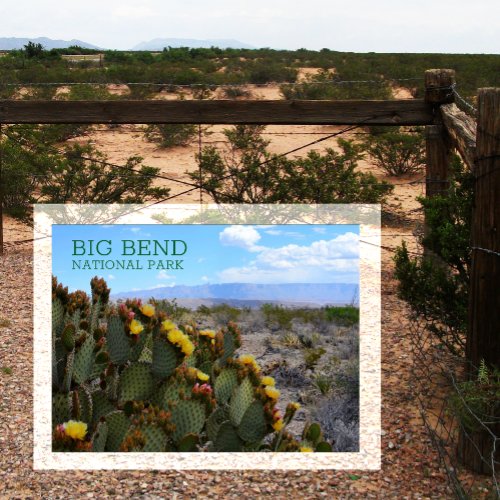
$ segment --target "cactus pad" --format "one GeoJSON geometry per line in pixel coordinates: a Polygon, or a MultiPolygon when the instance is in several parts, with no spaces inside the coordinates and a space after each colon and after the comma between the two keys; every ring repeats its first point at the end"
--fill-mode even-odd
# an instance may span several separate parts
{"type": "Polygon", "coordinates": [[[239,426],[246,412],[254,400],[254,389],[249,379],[245,378],[239,386],[235,389],[230,402],[230,419],[234,426],[239,426]]]}
{"type": "Polygon", "coordinates": [[[227,407],[218,407],[210,416],[207,420],[206,430],[209,440],[213,442],[216,440],[219,429],[221,425],[225,422],[229,420],[229,413],[227,407]]]}
{"type": "Polygon", "coordinates": [[[98,390],[92,393],[93,417],[94,424],[102,417],[106,416],[114,410],[114,406],[110,403],[105,392],[101,390],[98,390]]]}
{"type": "Polygon", "coordinates": [[[122,411],[114,411],[106,416],[106,421],[108,429],[108,434],[106,444],[106,450],[108,451],[115,452],[120,451],[120,447],[130,427],[130,422],[129,420],[122,411]]]}
{"type": "Polygon", "coordinates": [[[199,442],[199,436],[196,434],[187,434],[186,436],[179,441],[178,447],[178,451],[181,452],[193,452],[197,451],[197,445],[199,442]]]}
{"type": "Polygon", "coordinates": [[[214,387],[214,392],[216,399],[219,404],[223,404],[227,402],[231,396],[235,388],[238,384],[237,373],[235,369],[227,368],[222,370],[216,379],[214,387]]]}
{"type": "Polygon", "coordinates": [[[62,331],[64,324],[64,318],[65,312],[63,304],[59,298],[55,298],[52,302],[52,330],[55,334],[56,337],[59,337],[62,331]]]}
{"type": "Polygon", "coordinates": [[[242,450],[242,446],[243,444],[235,429],[233,427],[229,421],[225,421],[220,427],[216,438],[214,444],[214,450],[221,452],[238,452],[242,450]]]}
{"type": "Polygon", "coordinates": [[[63,375],[62,390],[65,392],[69,392],[71,386],[71,382],[73,373],[74,355],[74,350],[68,354],[67,357],[63,375]]]}
{"type": "Polygon", "coordinates": [[[154,375],[160,378],[164,378],[170,376],[177,366],[177,355],[175,347],[169,342],[161,338],[157,338],[153,341],[152,364],[152,371],[154,375]]]}
{"type": "Polygon", "coordinates": [[[127,367],[123,372],[120,377],[118,389],[119,401],[124,402],[131,400],[139,400],[143,401],[148,399],[154,391],[155,383],[151,371],[151,364],[137,362],[127,367]]]}
{"type": "Polygon", "coordinates": [[[106,345],[111,361],[115,364],[123,364],[128,360],[130,351],[130,341],[126,334],[124,325],[119,316],[115,315],[109,317],[107,325],[106,345]]]}
{"type": "Polygon", "coordinates": [[[92,422],[92,416],[93,410],[92,397],[90,393],[86,387],[82,386],[77,389],[79,405],[78,413],[80,415],[78,419],[89,424],[92,422]]]}
{"type": "Polygon", "coordinates": [[[233,356],[237,347],[234,338],[232,334],[226,331],[223,338],[223,354],[220,359],[221,366],[225,366],[224,365],[227,359],[233,356]]]}
{"type": "Polygon", "coordinates": [[[238,434],[244,441],[252,443],[262,440],[266,434],[266,423],[263,404],[259,401],[254,401],[249,407],[245,413],[238,428],[238,434]]]}
{"type": "Polygon", "coordinates": [[[54,392],[52,398],[52,420],[53,426],[67,421],[70,419],[71,411],[71,395],[67,393],[62,393],[54,392]]]}
{"type": "Polygon", "coordinates": [[[144,425],[141,429],[142,433],[146,440],[146,442],[142,450],[144,452],[164,452],[166,448],[167,440],[167,434],[160,428],[154,425],[144,425]]]}
{"type": "Polygon", "coordinates": [[[92,437],[92,452],[104,452],[107,439],[108,435],[108,427],[106,422],[100,422],[97,426],[96,430],[92,437]]]}
{"type": "Polygon", "coordinates": [[[202,402],[187,400],[180,400],[172,410],[172,422],[175,424],[176,428],[173,434],[174,441],[178,442],[188,434],[199,434],[203,429],[205,422],[205,408],[202,402]]]}
{"type": "Polygon", "coordinates": [[[94,353],[93,351],[96,343],[92,335],[88,335],[81,347],[76,350],[73,368],[73,379],[78,384],[84,384],[89,378],[94,365],[94,353]]]}

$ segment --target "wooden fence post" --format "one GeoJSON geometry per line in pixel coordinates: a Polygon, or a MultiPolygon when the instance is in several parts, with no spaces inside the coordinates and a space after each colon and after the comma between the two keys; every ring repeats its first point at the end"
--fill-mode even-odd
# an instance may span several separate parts
{"type": "MultiPolygon", "coordinates": [[[[449,161],[451,149],[448,141],[446,138],[446,132],[441,120],[441,116],[439,110],[439,105],[450,103],[454,101],[453,88],[455,81],[455,74],[454,70],[448,69],[432,69],[426,71],[424,76],[425,86],[425,101],[433,106],[434,112],[434,124],[426,126],[425,132],[426,142],[426,197],[432,197],[448,189],[449,161]]],[[[428,230],[427,223],[424,221],[424,234],[427,234],[428,230]]],[[[424,254],[430,257],[431,255],[428,249],[424,249],[424,254]]]]}
{"type": "Polygon", "coordinates": [[[3,173],[2,169],[3,163],[3,138],[2,125],[0,122],[0,255],[3,255],[4,251],[3,218],[3,173]]]}
{"type": "MultiPolygon", "coordinates": [[[[495,366],[500,369],[500,88],[485,88],[478,91],[478,111],[475,176],[476,180],[472,222],[471,246],[472,250],[472,263],[470,289],[468,332],[466,346],[466,354],[470,379],[476,379],[478,366],[483,359],[488,367],[495,366]]],[[[494,438],[486,429],[472,434],[466,439],[462,439],[461,457],[465,465],[478,472],[491,473],[493,469],[481,457],[491,462],[500,460],[500,450],[497,442],[495,457],[492,457],[494,438]]],[[[500,424],[494,424],[490,429],[498,437],[500,436],[500,424]]],[[[500,418],[498,413],[495,418],[500,418]]]]}

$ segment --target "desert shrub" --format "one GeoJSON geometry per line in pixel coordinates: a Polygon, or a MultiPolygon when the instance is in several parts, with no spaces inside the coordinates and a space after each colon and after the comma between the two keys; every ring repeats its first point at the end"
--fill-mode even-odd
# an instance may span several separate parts
{"type": "Polygon", "coordinates": [[[222,323],[226,323],[230,321],[237,321],[240,317],[242,313],[242,310],[236,307],[231,306],[227,304],[223,303],[224,304],[217,304],[210,307],[204,306],[203,305],[198,307],[197,312],[205,315],[214,316],[217,322],[222,323]]]}
{"type": "Polygon", "coordinates": [[[299,337],[299,336],[294,333],[290,332],[286,332],[281,338],[281,342],[284,346],[289,347],[300,348],[302,345],[301,341],[299,337]]]}
{"type": "Polygon", "coordinates": [[[317,373],[313,378],[313,386],[320,391],[321,394],[324,395],[328,394],[331,390],[333,385],[332,376],[329,374],[321,373],[317,373]]]}
{"type": "Polygon", "coordinates": [[[160,170],[143,165],[141,159],[137,157],[129,158],[125,165],[117,167],[105,163],[107,157],[91,146],[70,145],[61,150],[56,150],[49,141],[54,140],[63,132],[68,133],[67,129],[44,127],[22,126],[10,126],[4,135],[3,150],[4,205],[7,212],[22,218],[28,215],[31,203],[141,203],[149,199],[161,199],[168,195],[169,189],[153,186],[154,175],[160,170]]]}
{"type": "Polygon", "coordinates": [[[319,347],[320,348],[306,348],[303,352],[303,356],[306,368],[313,371],[316,367],[319,361],[323,355],[327,351],[323,348],[319,347]]]}
{"type": "Polygon", "coordinates": [[[127,160],[122,169],[106,163],[106,156],[89,145],[85,146],[74,145],[66,148],[62,162],[52,168],[41,190],[42,199],[49,203],[141,203],[145,200],[150,199],[158,200],[168,196],[169,189],[152,185],[154,177],[159,171],[159,169],[143,165],[141,157],[132,157],[127,160]]]}
{"type": "Polygon", "coordinates": [[[253,94],[248,90],[244,88],[237,86],[226,86],[228,87],[224,87],[223,92],[225,97],[229,99],[240,98],[250,98],[253,94]]]}
{"type": "Polygon", "coordinates": [[[64,99],[73,100],[115,100],[119,97],[110,93],[105,85],[77,84],[79,85],[72,85],[68,94],[64,94],[64,99]]]}
{"type": "Polygon", "coordinates": [[[359,325],[359,308],[352,306],[344,306],[340,307],[334,306],[326,306],[325,311],[326,319],[331,322],[334,322],[339,325],[350,326],[359,325]]]}
{"type": "Polygon", "coordinates": [[[497,421],[500,414],[500,370],[496,368],[488,368],[482,359],[476,378],[458,384],[455,391],[451,395],[448,400],[448,412],[457,418],[468,433],[478,432],[484,429],[484,425],[493,425],[497,421]]]}
{"type": "Polygon", "coordinates": [[[456,354],[463,352],[465,334],[467,327],[468,293],[470,268],[470,234],[474,181],[473,174],[465,170],[464,164],[456,157],[452,164],[450,186],[447,192],[431,198],[419,198],[425,213],[429,231],[421,243],[433,253],[417,257],[411,257],[404,243],[395,253],[396,277],[399,281],[398,293],[410,306],[413,313],[425,319],[429,330],[434,333],[442,344],[456,354]]]}
{"type": "Polygon", "coordinates": [[[168,316],[174,320],[178,321],[185,318],[191,314],[191,310],[189,308],[181,306],[177,303],[176,299],[151,299],[150,302],[154,304],[156,309],[160,312],[164,313],[168,316]]]}
{"type": "Polygon", "coordinates": [[[239,126],[224,131],[228,144],[224,151],[211,146],[205,147],[197,157],[201,171],[190,172],[191,179],[201,183],[205,191],[218,203],[345,203],[380,203],[392,189],[391,185],[385,182],[380,182],[371,174],[359,173],[356,169],[358,160],[362,158],[361,148],[352,142],[339,139],[340,152],[327,148],[325,155],[312,150],[305,157],[292,160],[269,152],[267,148],[269,142],[263,139],[261,135],[262,127],[248,126],[239,126]]]}
{"type": "Polygon", "coordinates": [[[408,133],[397,130],[371,135],[364,143],[364,147],[374,163],[380,168],[390,175],[397,176],[413,174],[421,170],[425,163],[425,140],[422,132],[408,133]]]}
{"type": "Polygon", "coordinates": [[[336,100],[359,99],[389,99],[392,95],[388,82],[378,77],[373,82],[365,83],[361,82],[341,83],[346,80],[360,80],[360,77],[349,78],[349,75],[343,75],[326,71],[323,71],[311,77],[303,83],[291,85],[282,85],[280,88],[281,92],[285,99],[290,100],[294,99],[317,100],[336,100]]]}
{"type": "Polygon", "coordinates": [[[197,126],[186,124],[166,124],[162,125],[150,125],[145,128],[145,136],[148,141],[153,142],[164,148],[167,148],[179,146],[185,146],[189,144],[197,134],[197,126]]]}
{"type": "Polygon", "coordinates": [[[310,385],[310,381],[305,375],[303,366],[290,367],[285,364],[281,364],[272,374],[278,384],[288,387],[297,388],[302,388],[310,385]]]}

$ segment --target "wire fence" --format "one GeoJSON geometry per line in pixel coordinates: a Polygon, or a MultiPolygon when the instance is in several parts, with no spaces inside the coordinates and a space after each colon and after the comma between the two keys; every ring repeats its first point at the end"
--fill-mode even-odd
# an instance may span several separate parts
{"type": "Polygon", "coordinates": [[[478,498],[500,498],[499,478],[500,464],[500,418],[494,406],[499,404],[498,395],[500,388],[500,380],[490,373],[485,373],[484,368],[471,366],[466,362],[464,348],[466,340],[464,335],[457,332],[450,332],[455,352],[443,345],[443,340],[436,335],[437,326],[441,330],[443,325],[422,317],[412,316],[407,334],[411,347],[413,362],[411,368],[411,385],[413,389],[413,396],[425,426],[438,453],[456,497],[461,499],[478,498]],[[480,374],[472,380],[466,375],[470,372],[480,374]]]}

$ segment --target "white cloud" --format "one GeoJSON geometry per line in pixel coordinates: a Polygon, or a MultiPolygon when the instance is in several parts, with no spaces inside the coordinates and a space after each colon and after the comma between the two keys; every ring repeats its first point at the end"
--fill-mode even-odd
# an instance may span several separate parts
{"type": "Polygon", "coordinates": [[[204,282],[208,282],[209,280],[209,278],[207,276],[203,276],[199,279],[204,282]]]}
{"type": "Polygon", "coordinates": [[[108,276],[108,280],[112,280],[116,279],[116,276],[112,274],[109,274],[108,276]]]}
{"type": "Polygon", "coordinates": [[[234,225],[225,228],[219,235],[219,239],[222,244],[226,246],[236,246],[254,252],[261,250],[263,247],[256,246],[256,244],[261,238],[259,232],[252,226],[234,225]]]}
{"type": "Polygon", "coordinates": [[[319,234],[326,234],[326,228],[322,227],[315,227],[314,226],[313,231],[319,234]]]}
{"type": "Polygon", "coordinates": [[[219,279],[223,282],[281,283],[318,282],[357,282],[359,257],[359,235],[349,232],[332,239],[315,241],[309,245],[290,244],[279,248],[259,247],[258,253],[253,261],[245,266],[228,268],[219,273],[219,279]]]}
{"type": "Polygon", "coordinates": [[[173,276],[169,275],[165,270],[161,270],[156,276],[156,279],[161,280],[168,280],[173,278],[173,276]]]}

